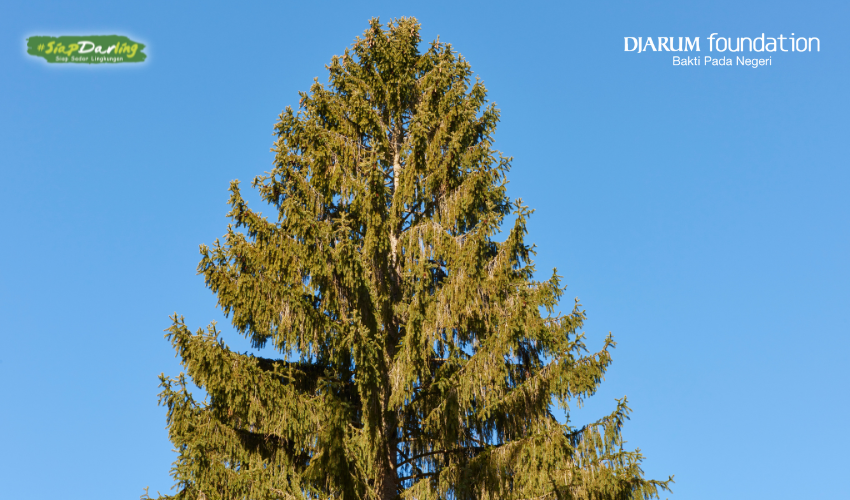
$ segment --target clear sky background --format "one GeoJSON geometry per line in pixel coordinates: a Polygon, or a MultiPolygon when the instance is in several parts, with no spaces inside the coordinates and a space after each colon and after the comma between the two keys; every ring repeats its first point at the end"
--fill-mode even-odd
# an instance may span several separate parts
{"type": "Polygon", "coordinates": [[[661,479],[675,473],[674,499],[847,498],[848,348],[850,177],[847,158],[850,3],[840,1],[688,2],[474,3],[455,1],[243,5],[206,2],[4,2],[0,19],[0,191],[6,222],[0,247],[0,382],[0,498],[137,498],[145,488],[169,492],[172,453],[165,426],[165,408],[157,406],[158,374],[179,374],[180,367],[163,335],[173,311],[183,315],[193,329],[218,319],[228,345],[245,351],[248,342],[232,332],[196,270],[199,246],[225,234],[229,180],[248,181],[271,168],[272,129],[278,114],[317,78],[326,81],[325,65],[364,31],[370,17],[417,16],[424,40],[448,41],[471,62],[503,114],[495,147],[515,158],[508,193],[536,209],[527,241],[538,244],[537,267],[543,277],[556,266],[569,286],[565,312],[577,295],[587,309],[589,346],[596,349],[610,330],[618,343],[612,366],[600,390],[571,420],[578,425],[612,411],[616,398],[627,395],[634,413],[624,432],[629,446],[644,451],[647,476],[661,479]],[[727,36],[813,36],[821,39],[821,53],[775,53],[770,67],[673,67],[671,53],[626,53],[623,36],[700,36],[704,57],[708,34],[727,36]],[[25,54],[28,35],[122,34],[147,44],[148,61],[140,65],[60,66],[25,54]]]}

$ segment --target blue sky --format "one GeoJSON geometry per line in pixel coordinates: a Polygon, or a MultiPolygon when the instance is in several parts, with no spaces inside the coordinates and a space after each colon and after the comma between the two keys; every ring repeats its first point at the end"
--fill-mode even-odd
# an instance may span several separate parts
{"type": "Polygon", "coordinates": [[[230,346],[245,351],[249,344],[231,331],[196,272],[199,246],[224,234],[228,181],[247,181],[271,168],[272,131],[277,115],[317,78],[326,80],[324,66],[366,28],[369,17],[417,16],[424,39],[448,41],[471,62],[503,114],[495,147],[515,158],[508,192],[534,208],[528,240],[538,245],[537,267],[543,277],[556,266],[569,286],[564,311],[578,295],[587,311],[589,346],[598,348],[610,330],[618,343],[612,366],[598,394],[571,417],[577,425],[611,411],[617,398],[627,394],[634,413],[624,432],[630,446],[643,450],[648,477],[676,476],[673,498],[838,498],[846,495],[848,363],[850,248],[847,153],[850,6],[845,2],[651,2],[505,3],[455,1],[237,5],[217,3],[21,2],[5,2],[0,20],[0,193],[8,222],[0,251],[0,301],[3,320],[0,365],[4,411],[0,412],[0,490],[6,498],[135,498],[144,489],[169,491],[172,454],[165,428],[165,409],[157,406],[158,374],[176,375],[180,368],[162,332],[175,310],[195,329],[217,319],[230,346]],[[673,67],[671,53],[627,53],[623,37],[699,36],[704,47],[711,32],[726,36],[813,36],[821,39],[821,53],[773,54],[770,67],[673,67]],[[52,66],[25,53],[26,36],[115,33],[147,43],[148,60],[139,66],[52,66]]]}

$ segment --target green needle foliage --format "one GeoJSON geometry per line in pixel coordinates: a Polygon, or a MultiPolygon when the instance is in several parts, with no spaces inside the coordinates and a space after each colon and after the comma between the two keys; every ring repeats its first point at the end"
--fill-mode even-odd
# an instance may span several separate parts
{"type": "Polygon", "coordinates": [[[670,482],[643,479],[640,451],[624,451],[621,429],[629,411],[623,398],[609,416],[581,428],[560,424],[551,412],[556,403],[566,410],[594,393],[610,363],[610,335],[601,351],[588,355],[580,331],[585,315],[578,305],[566,316],[554,311],[565,290],[556,272],[547,281],[534,280],[533,249],[524,242],[530,209],[506,197],[506,176],[511,160],[492,148],[499,113],[466,62],[450,45],[436,41],[421,53],[418,21],[402,18],[383,26],[376,20],[342,57],[332,58],[328,85],[314,83],[309,94],[301,93],[299,112],[287,107],[276,124],[275,169],[253,181],[264,201],[276,208],[277,220],[269,220],[246,206],[237,181],[230,186],[231,224],[223,241],[203,248],[199,271],[233,325],[259,349],[270,341],[282,359],[266,359],[229,350],[213,326],[193,334],[176,315],[168,335],[190,378],[209,395],[197,402],[188,391],[185,375],[161,379],[170,437],[179,454],[173,469],[179,498],[234,499],[624,499],[656,497],[670,482]],[[514,217],[504,242],[494,240],[507,216],[514,217]]]}

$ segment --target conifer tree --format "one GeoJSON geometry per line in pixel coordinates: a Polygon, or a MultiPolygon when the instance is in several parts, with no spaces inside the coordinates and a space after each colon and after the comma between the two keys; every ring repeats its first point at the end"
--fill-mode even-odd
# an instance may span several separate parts
{"type": "Polygon", "coordinates": [[[535,281],[531,246],[524,242],[530,209],[507,198],[505,177],[512,160],[493,149],[493,135],[500,115],[466,61],[450,45],[435,41],[422,52],[417,20],[401,18],[384,26],[376,19],[352,47],[329,64],[329,84],[313,83],[309,93],[301,93],[298,112],[288,107],[278,118],[274,169],[253,181],[263,200],[275,208],[277,218],[269,219],[248,207],[235,180],[230,187],[231,224],[223,240],[202,248],[199,272],[236,329],[259,348],[270,342],[281,359],[268,359],[229,350],[214,325],[193,333],[176,314],[167,335],[187,371],[175,378],[161,377],[170,438],[179,454],[172,471],[180,499],[544,499],[623,499],[656,497],[671,481],[644,480],[639,451],[624,451],[620,430],[629,412],[624,398],[607,417],[579,428],[559,423],[552,412],[556,404],[566,410],[594,393],[610,363],[610,335],[599,353],[588,354],[580,331],[585,315],[578,304],[566,315],[554,312],[565,290],[556,272],[546,281],[535,281]],[[201,402],[192,397],[185,374],[208,394],[201,402]],[[499,236],[507,216],[513,223],[499,236]]]}

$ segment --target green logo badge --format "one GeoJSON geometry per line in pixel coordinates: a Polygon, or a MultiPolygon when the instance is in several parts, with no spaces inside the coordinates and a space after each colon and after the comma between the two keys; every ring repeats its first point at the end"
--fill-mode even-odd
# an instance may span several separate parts
{"type": "Polygon", "coordinates": [[[27,39],[27,53],[34,56],[43,57],[48,63],[71,63],[104,64],[143,62],[147,56],[143,51],[145,45],[131,40],[125,36],[113,35],[94,35],[92,36],[61,36],[57,37],[43,36],[35,36],[27,39]]]}

